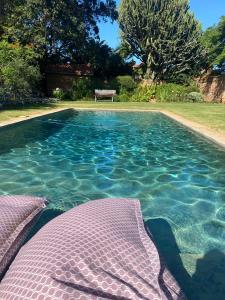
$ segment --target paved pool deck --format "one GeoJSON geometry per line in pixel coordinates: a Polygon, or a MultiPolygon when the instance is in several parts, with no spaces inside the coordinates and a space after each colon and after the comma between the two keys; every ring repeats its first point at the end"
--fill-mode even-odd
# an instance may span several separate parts
{"type": "Polygon", "coordinates": [[[109,111],[130,112],[159,112],[176,121],[193,131],[197,133],[215,143],[219,146],[225,149],[225,134],[216,131],[211,129],[206,126],[193,121],[187,119],[177,114],[164,110],[141,109],[122,109],[92,108],[69,107],[65,108],[55,109],[50,109],[40,113],[30,115],[22,116],[6,121],[0,123],[0,128],[17,123],[26,121],[35,118],[58,112],[63,111],[70,109],[81,111],[109,111]]]}

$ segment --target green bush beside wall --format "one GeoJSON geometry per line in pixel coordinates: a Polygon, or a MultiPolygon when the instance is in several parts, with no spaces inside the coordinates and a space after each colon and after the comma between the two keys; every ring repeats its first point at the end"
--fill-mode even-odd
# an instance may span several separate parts
{"type": "Polygon", "coordinates": [[[147,102],[151,101],[162,102],[203,102],[204,100],[197,86],[194,82],[190,82],[189,84],[165,83],[158,85],[149,85],[137,84],[131,76],[119,76],[109,81],[105,81],[95,78],[80,78],[74,81],[71,91],[65,92],[61,90],[54,91],[54,96],[62,100],[82,100],[93,99],[95,89],[113,89],[117,91],[117,96],[115,97],[115,101],[124,102],[147,102]]]}

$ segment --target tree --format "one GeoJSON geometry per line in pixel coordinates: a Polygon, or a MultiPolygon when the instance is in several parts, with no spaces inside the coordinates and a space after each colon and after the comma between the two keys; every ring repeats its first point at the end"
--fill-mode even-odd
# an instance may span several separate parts
{"type": "Polygon", "coordinates": [[[147,65],[148,74],[151,74],[153,81],[162,81],[181,74],[196,75],[205,64],[205,51],[200,42],[201,34],[201,29],[200,25],[195,19],[189,8],[189,0],[122,0],[120,8],[119,19],[120,28],[121,28],[122,43],[125,50],[130,49],[131,53],[147,65]]]}
{"type": "Polygon", "coordinates": [[[204,33],[202,39],[203,45],[207,48],[208,52],[208,54],[209,64],[212,66],[216,66],[220,68],[225,62],[225,16],[223,16],[218,24],[207,29],[204,33]]]}
{"type": "Polygon", "coordinates": [[[3,18],[12,7],[16,1],[17,0],[0,0],[0,22],[3,18]]]}
{"type": "Polygon", "coordinates": [[[4,99],[4,97],[12,99],[22,99],[30,94],[40,78],[40,72],[38,67],[36,64],[37,56],[31,47],[23,47],[18,43],[9,43],[3,39],[0,43],[0,94],[4,99]]]}
{"type": "Polygon", "coordinates": [[[9,12],[13,10],[14,6],[18,0],[0,0],[0,39],[1,37],[4,32],[4,30],[2,26],[9,12]]]}
{"type": "Polygon", "coordinates": [[[132,70],[131,65],[124,60],[117,51],[112,49],[108,45],[103,42],[99,42],[92,39],[86,46],[83,57],[81,60],[83,63],[87,63],[87,62],[91,64],[94,71],[94,73],[97,77],[108,78],[108,79],[120,75],[131,74],[132,70]]]}
{"type": "Polygon", "coordinates": [[[29,44],[40,53],[44,53],[48,59],[55,60],[63,59],[67,61],[77,57],[89,40],[98,38],[98,22],[101,18],[105,19],[109,17],[113,20],[117,19],[116,4],[114,0],[106,0],[104,1],[96,0],[23,0],[18,2],[13,11],[8,16],[6,24],[6,34],[13,40],[19,40],[21,44],[25,45],[29,44]]]}

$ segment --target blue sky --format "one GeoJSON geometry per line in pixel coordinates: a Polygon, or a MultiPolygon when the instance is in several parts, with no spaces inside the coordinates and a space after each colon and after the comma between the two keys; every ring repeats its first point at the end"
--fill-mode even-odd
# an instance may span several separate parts
{"type": "MultiPolygon", "coordinates": [[[[217,23],[221,16],[225,14],[225,0],[190,0],[190,3],[191,9],[194,13],[196,17],[201,23],[204,29],[217,23]]],[[[112,24],[110,22],[106,23],[101,23],[100,26],[100,35],[101,39],[106,41],[107,44],[114,48],[115,48],[119,45],[120,41],[119,40],[119,30],[118,25],[116,22],[112,24]]],[[[121,0],[116,0],[117,4],[119,5],[120,1],[121,0]]]]}

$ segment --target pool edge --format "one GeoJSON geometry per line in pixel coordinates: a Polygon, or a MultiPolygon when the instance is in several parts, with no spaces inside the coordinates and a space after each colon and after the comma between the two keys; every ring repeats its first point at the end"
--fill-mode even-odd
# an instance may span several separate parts
{"type": "Polygon", "coordinates": [[[209,128],[204,125],[200,125],[202,124],[187,119],[181,116],[166,110],[154,109],[120,109],[114,108],[116,109],[110,108],[78,108],[80,107],[74,108],[75,107],[71,108],[78,111],[108,111],[129,112],[150,112],[161,113],[166,116],[176,121],[192,131],[212,142],[224,149],[225,149],[225,135],[209,128]]]}
{"type": "Polygon", "coordinates": [[[164,110],[160,111],[162,114],[176,121],[184,126],[189,129],[201,136],[214,143],[223,148],[223,151],[225,148],[225,135],[221,133],[215,131],[205,126],[193,121],[187,119],[181,116],[174,113],[167,111],[164,110]]]}
{"type": "Polygon", "coordinates": [[[176,114],[169,111],[157,109],[120,109],[114,108],[116,109],[110,108],[81,108],[69,107],[63,108],[55,109],[40,113],[34,114],[32,116],[28,116],[18,117],[17,119],[13,119],[8,121],[0,122],[0,128],[6,127],[18,123],[20,123],[43,116],[51,115],[55,113],[64,111],[68,110],[83,111],[101,111],[134,112],[150,112],[161,113],[166,116],[174,120],[188,128],[196,133],[212,142],[225,149],[225,135],[221,133],[215,131],[205,126],[193,121],[187,119],[181,116],[176,114]]]}
{"type": "Polygon", "coordinates": [[[11,120],[2,122],[0,122],[0,128],[2,128],[19,123],[22,123],[30,120],[33,119],[44,116],[50,115],[55,113],[70,110],[74,108],[61,108],[59,109],[55,109],[40,113],[34,114],[30,116],[25,116],[19,117],[15,119],[15,118],[11,120]]]}

